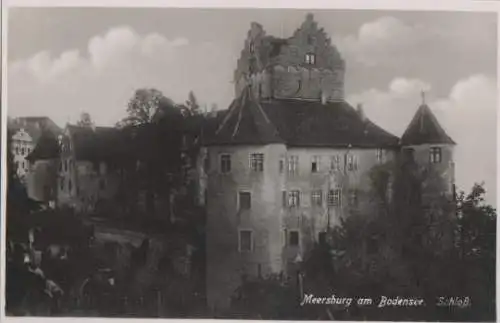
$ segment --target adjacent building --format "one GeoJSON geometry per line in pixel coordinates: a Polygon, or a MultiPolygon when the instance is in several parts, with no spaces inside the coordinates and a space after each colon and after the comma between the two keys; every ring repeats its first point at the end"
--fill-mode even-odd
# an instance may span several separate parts
{"type": "Polygon", "coordinates": [[[58,163],[57,198],[57,204],[62,207],[67,206],[81,212],[93,212],[98,202],[114,198],[117,193],[120,181],[120,175],[117,169],[115,161],[120,158],[116,150],[119,138],[118,130],[110,127],[76,126],[68,124],[59,140],[60,150],[60,157],[58,163]]]}
{"type": "Polygon", "coordinates": [[[44,130],[50,131],[57,136],[61,131],[59,127],[48,117],[21,117],[9,120],[8,126],[9,130],[12,134],[11,143],[11,148],[16,169],[16,173],[23,183],[27,183],[27,176],[30,170],[30,164],[26,157],[32,152],[44,130]]]}
{"type": "MultiPolygon", "coordinates": [[[[244,276],[263,276],[275,273],[293,274],[306,253],[315,242],[321,241],[327,229],[340,223],[340,219],[356,212],[363,214],[369,213],[374,203],[370,172],[377,165],[395,163],[403,148],[420,166],[434,170],[443,195],[450,196],[453,186],[453,141],[446,134],[424,101],[402,138],[396,137],[375,124],[366,117],[361,106],[353,107],[344,100],[344,60],[323,30],[318,27],[312,16],[308,15],[305,21],[291,38],[281,39],[266,35],[264,29],[257,23],[252,24],[235,71],[235,99],[228,108],[208,119],[203,129],[201,150],[198,162],[200,178],[200,201],[205,204],[207,216],[207,297],[210,308],[222,308],[230,306],[230,298],[244,276]]],[[[393,196],[388,185],[387,196],[393,196]]]]}

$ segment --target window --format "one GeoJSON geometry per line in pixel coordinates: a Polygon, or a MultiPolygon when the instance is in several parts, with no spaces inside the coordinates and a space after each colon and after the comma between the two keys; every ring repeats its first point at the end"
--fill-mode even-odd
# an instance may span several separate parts
{"type": "Polygon", "coordinates": [[[247,210],[251,208],[251,193],[249,192],[239,192],[239,197],[238,195],[239,201],[239,209],[242,210],[247,210]]]}
{"type": "Polygon", "coordinates": [[[357,207],[358,205],[358,193],[356,189],[353,189],[349,191],[349,206],[353,207],[357,207]]]}
{"type": "Polygon", "coordinates": [[[409,161],[413,161],[414,159],[414,149],[412,148],[404,148],[403,151],[403,156],[409,161]]]}
{"type": "Polygon", "coordinates": [[[249,45],[249,50],[252,55],[255,51],[255,45],[253,41],[251,41],[249,45]]]}
{"type": "Polygon", "coordinates": [[[334,190],[329,190],[328,195],[328,205],[331,206],[338,206],[340,205],[341,193],[340,189],[332,189],[334,190]]]}
{"type": "Polygon", "coordinates": [[[220,172],[223,173],[229,173],[231,170],[231,156],[228,154],[224,154],[220,155],[220,172]]]}
{"type": "Polygon", "coordinates": [[[250,155],[250,167],[252,171],[261,172],[263,171],[264,159],[264,154],[260,153],[255,153],[250,155]]]}
{"type": "Polygon", "coordinates": [[[315,63],[315,58],[316,58],[314,53],[308,53],[307,55],[306,53],[305,59],[305,63],[307,64],[314,65],[315,63]]]}
{"type": "Polygon", "coordinates": [[[207,173],[210,169],[210,159],[208,154],[207,154],[204,159],[204,163],[203,165],[205,173],[207,173]]]}
{"type": "Polygon", "coordinates": [[[300,205],[300,191],[296,190],[292,190],[294,191],[290,191],[288,195],[288,206],[293,207],[299,207],[300,205]]]}
{"type": "Polygon", "coordinates": [[[287,193],[286,191],[282,191],[282,205],[283,207],[287,207],[288,203],[287,202],[287,193]]]}
{"type": "Polygon", "coordinates": [[[358,166],[357,164],[357,160],[356,156],[350,154],[348,155],[347,156],[347,170],[349,171],[353,171],[357,170],[358,166]]]}
{"type": "Polygon", "coordinates": [[[290,156],[288,160],[288,172],[292,174],[296,174],[298,171],[298,156],[290,156]]]}
{"type": "Polygon", "coordinates": [[[439,147],[431,147],[430,150],[430,162],[433,163],[440,163],[442,160],[441,148],[439,147]]]}
{"type": "Polygon", "coordinates": [[[335,155],[331,157],[330,166],[330,170],[333,171],[340,171],[341,167],[340,157],[339,155],[335,155]]]}
{"type": "Polygon", "coordinates": [[[299,240],[300,242],[299,235],[299,231],[291,230],[289,233],[289,245],[292,246],[299,246],[299,240]]]}
{"type": "Polygon", "coordinates": [[[15,150],[15,151],[18,156],[19,152],[19,147],[16,147],[15,150]]]}
{"type": "Polygon", "coordinates": [[[63,177],[60,181],[60,190],[64,190],[64,180],[63,177]]]}
{"type": "Polygon", "coordinates": [[[320,232],[318,235],[318,240],[319,244],[324,245],[326,242],[326,232],[320,232]]]}
{"type": "Polygon", "coordinates": [[[385,156],[386,158],[385,154],[385,150],[381,149],[377,149],[376,154],[377,163],[379,163],[380,164],[385,162],[386,161],[385,156]]]}
{"type": "Polygon", "coordinates": [[[281,158],[279,161],[279,172],[282,173],[283,173],[284,169],[284,162],[285,164],[284,158],[281,158]]]}
{"type": "Polygon", "coordinates": [[[239,233],[239,251],[242,252],[248,252],[252,251],[253,247],[253,232],[250,230],[240,230],[239,233]]]}
{"type": "Polygon", "coordinates": [[[320,168],[320,156],[313,156],[311,166],[311,171],[314,173],[319,172],[320,168]]]}
{"type": "Polygon", "coordinates": [[[322,206],[322,191],[320,190],[314,190],[316,191],[312,191],[311,196],[311,204],[314,206],[322,206]]]}
{"type": "Polygon", "coordinates": [[[25,153],[25,149],[23,146],[21,149],[21,155],[24,155],[25,153]]]}

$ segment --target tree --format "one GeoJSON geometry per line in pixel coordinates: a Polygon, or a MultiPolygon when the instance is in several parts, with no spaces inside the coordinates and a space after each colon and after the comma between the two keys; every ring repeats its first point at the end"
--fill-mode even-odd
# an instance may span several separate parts
{"type": "Polygon", "coordinates": [[[193,91],[190,91],[188,95],[188,100],[186,101],[186,105],[190,112],[190,115],[197,115],[201,113],[200,105],[199,104],[195,95],[193,91]]]}
{"type": "Polygon", "coordinates": [[[127,111],[128,115],[119,125],[125,138],[124,143],[131,152],[127,154],[128,161],[121,164],[125,165],[124,172],[128,173],[128,184],[124,185],[136,195],[143,191],[146,199],[146,212],[153,216],[156,212],[157,201],[162,203],[167,210],[163,213],[167,215],[170,208],[170,196],[180,180],[181,156],[184,118],[178,105],[166,97],[159,91],[155,89],[138,89],[129,103],[127,111]]]}
{"type": "Polygon", "coordinates": [[[143,88],[136,91],[132,99],[128,102],[127,109],[127,116],[119,124],[119,126],[135,126],[154,123],[154,122],[168,114],[174,110],[176,105],[169,99],[164,96],[159,90],[151,88],[147,89],[143,88]]]}
{"type": "Polygon", "coordinates": [[[91,117],[89,113],[85,112],[82,112],[80,116],[80,118],[77,122],[77,125],[81,127],[93,127],[94,125],[94,124],[91,117]]]}
{"type": "Polygon", "coordinates": [[[392,170],[384,166],[376,166],[371,175],[374,200],[376,204],[369,214],[350,215],[333,233],[329,245],[319,246],[307,257],[304,265],[307,287],[316,295],[332,289],[340,294],[354,296],[371,296],[376,302],[381,295],[423,297],[427,304],[434,305],[438,297],[449,295],[468,295],[474,300],[470,308],[453,311],[448,307],[427,306],[410,310],[406,308],[386,308],[374,310],[362,309],[358,314],[358,319],[385,320],[492,320],[494,316],[494,292],[495,269],[496,213],[492,207],[484,204],[484,188],[480,185],[475,185],[469,194],[460,193],[455,201],[433,193],[433,200],[422,199],[422,183],[428,183],[436,176],[427,169],[418,167],[410,162],[398,164],[392,170]],[[390,204],[385,193],[392,172],[394,195],[390,204]],[[457,237],[455,244],[449,242],[454,231],[457,237]]]}

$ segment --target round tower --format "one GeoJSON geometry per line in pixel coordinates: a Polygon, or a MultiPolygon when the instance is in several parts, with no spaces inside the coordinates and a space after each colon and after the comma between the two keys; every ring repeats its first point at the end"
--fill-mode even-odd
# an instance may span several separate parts
{"type": "Polygon", "coordinates": [[[422,182],[422,197],[424,201],[441,196],[453,197],[454,191],[454,161],[453,154],[455,143],[446,133],[425,101],[425,95],[422,91],[422,102],[413,118],[408,126],[401,139],[402,148],[405,155],[410,156],[418,167],[422,182]]]}

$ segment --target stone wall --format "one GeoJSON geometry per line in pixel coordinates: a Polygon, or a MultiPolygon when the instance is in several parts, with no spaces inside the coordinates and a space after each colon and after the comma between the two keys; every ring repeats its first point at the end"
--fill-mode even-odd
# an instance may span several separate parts
{"type": "Polygon", "coordinates": [[[311,99],[342,100],[344,96],[344,85],[345,63],[335,46],[331,44],[330,39],[323,29],[319,29],[312,16],[308,16],[306,20],[293,36],[285,40],[281,40],[267,35],[261,25],[253,23],[249,31],[234,74],[236,98],[240,94],[242,89],[250,79],[256,97],[267,98],[294,98],[311,99]],[[305,57],[309,54],[314,54],[314,62],[308,62],[305,57]]]}
{"type": "MultiPolygon", "coordinates": [[[[288,148],[283,145],[270,145],[263,147],[208,147],[209,167],[207,185],[207,298],[210,306],[225,307],[229,305],[229,297],[240,283],[242,274],[255,276],[259,273],[263,275],[285,271],[299,257],[304,258],[306,253],[318,239],[319,233],[325,231],[329,223],[332,227],[340,223],[340,218],[354,212],[370,213],[372,192],[370,172],[375,165],[379,164],[376,149],[288,148]],[[248,253],[238,252],[240,229],[253,230],[254,250],[248,253]],[[254,173],[249,168],[249,154],[263,151],[265,162],[263,173],[254,173]],[[300,207],[289,207],[283,203],[283,193],[292,190],[300,190],[300,207]],[[339,207],[327,207],[327,190],[340,187],[342,199],[339,207]],[[238,211],[238,191],[251,192],[251,210],[238,211]],[[231,154],[231,172],[227,174],[220,173],[220,156],[224,153],[231,154]],[[353,155],[357,161],[357,170],[343,172],[344,159],[345,154],[353,155]],[[311,192],[315,190],[322,190],[322,206],[311,205],[311,192]],[[298,156],[298,169],[293,175],[288,172],[287,158],[298,156]],[[335,155],[340,156],[341,168],[335,172],[330,172],[330,158],[335,155]],[[289,235],[290,231],[299,231],[299,246],[289,246],[289,235]],[[356,189],[359,203],[355,206],[349,206],[349,191],[356,189]],[[319,171],[312,173],[312,157],[320,157],[319,171]]],[[[385,151],[385,162],[389,163],[395,159],[396,151],[385,151]]]]}
{"type": "Polygon", "coordinates": [[[278,144],[264,146],[246,147],[210,147],[208,151],[210,162],[210,168],[208,172],[207,227],[207,297],[209,306],[213,308],[225,308],[229,306],[230,297],[241,282],[242,275],[257,276],[259,272],[264,276],[271,273],[279,273],[282,269],[282,261],[281,256],[282,242],[280,233],[282,229],[281,216],[281,205],[275,202],[281,198],[280,190],[284,179],[279,177],[278,164],[279,156],[285,153],[285,146],[278,144]],[[251,230],[253,237],[253,250],[249,252],[239,251],[239,230],[251,230]],[[249,157],[250,153],[264,153],[264,172],[252,172],[249,167],[249,157]],[[219,157],[221,153],[231,153],[231,173],[222,175],[219,170],[219,157]],[[238,210],[238,195],[240,191],[251,192],[251,208],[247,210],[238,210]]]}
{"type": "Polygon", "coordinates": [[[298,247],[290,246],[288,241],[284,243],[283,256],[287,263],[293,262],[299,253],[302,258],[315,243],[319,241],[319,234],[326,231],[329,225],[333,227],[340,224],[341,218],[346,217],[355,212],[363,214],[370,214],[374,195],[370,174],[374,166],[393,162],[396,156],[396,151],[385,150],[385,157],[380,163],[377,159],[377,149],[362,149],[302,148],[289,148],[285,157],[298,156],[298,170],[294,173],[289,173],[286,167],[282,175],[285,179],[285,186],[281,189],[288,192],[294,190],[300,191],[300,207],[283,207],[283,216],[286,232],[282,232],[285,240],[288,233],[293,230],[299,231],[300,242],[298,247]],[[328,206],[328,191],[334,189],[341,189],[341,200],[339,206],[328,206]],[[347,155],[353,156],[357,162],[357,170],[351,171],[345,168],[344,163],[347,155]],[[322,200],[321,206],[312,204],[312,191],[321,191],[322,200]],[[331,170],[331,159],[334,155],[340,158],[340,169],[331,170]],[[312,160],[319,157],[319,168],[317,172],[312,173],[312,160]],[[354,205],[350,205],[349,201],[352,190],[356,192],[358,202],[354,205]]]}

